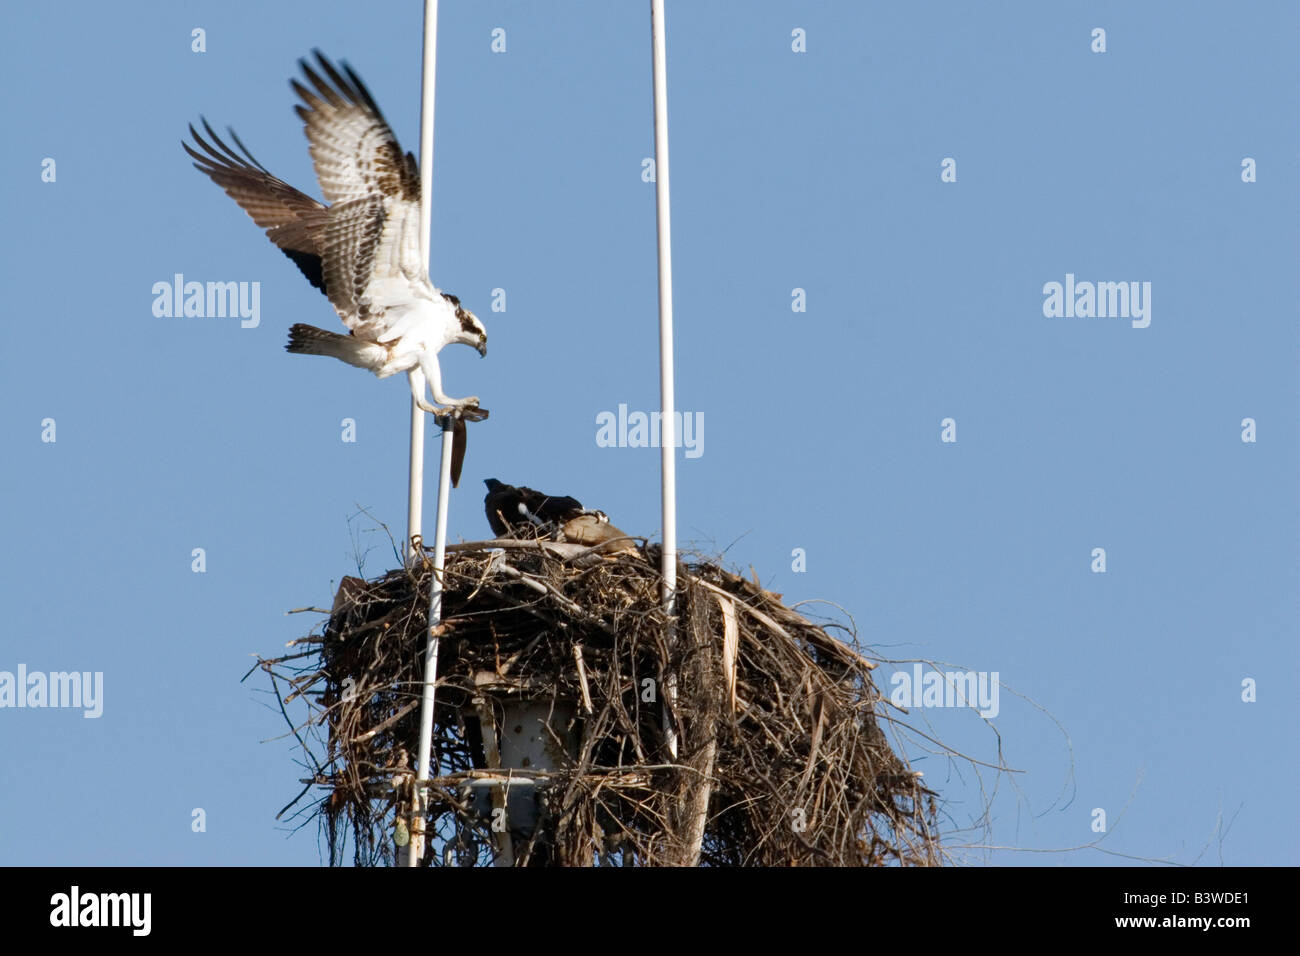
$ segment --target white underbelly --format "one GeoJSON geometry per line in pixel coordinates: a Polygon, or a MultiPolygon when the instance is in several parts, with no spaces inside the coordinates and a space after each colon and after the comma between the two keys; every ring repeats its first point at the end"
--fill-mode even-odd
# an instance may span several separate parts
{"type": "Polygon", "coordinates": [[[390,349],[390,354],[388,359],[382,366],[375,370],[376,377],[383,378],[401,372],[406,372],[416,367],[419,363],[420,351],[408,348],[399,352],[395,349],[390,349]]]}

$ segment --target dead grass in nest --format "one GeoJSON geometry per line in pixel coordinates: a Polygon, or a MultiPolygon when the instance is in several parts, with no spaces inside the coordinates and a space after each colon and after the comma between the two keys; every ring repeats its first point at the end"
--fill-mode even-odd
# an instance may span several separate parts
{"type": "MultiPolygon", "coordinates": [[[[448,548],[436,691],[434,777],[428,790],[426,865],[481,865],[504,860],[515,865],[933,865],[941,862],[934,796],[891,748],[880,725],[890,717],[849,624],[842,642],[754,583],[702,558],[680,563],[677,629],[670,647],[661,601],[658,549],[598,558],[575,545],[485,541],[448,548]],[[525,768],[503,769],[500,758],[521,713],[531,713],[548,757],[525,768]],[[521,802],[539,821],[530,831],[517,825],[521,802]],[[664,722],[678,734],[679,756],[671,758],[664,722]],[[537,790],[502,784],[522,778],[537,781],[537,790]]],[[[418,742],[430,569],[392,571],[375,581],[344,578],[323,633],[302,639],[286,657],[261,661],[312,771],[296,801],[324,791],[295,812],[322,825],[332,862],[366,865],[393,863],[394,834],[405,834],[413,797],[411,769],[418,742]],[[307,719],[290,720],[286,705],[305,701],[307,719]]]]}

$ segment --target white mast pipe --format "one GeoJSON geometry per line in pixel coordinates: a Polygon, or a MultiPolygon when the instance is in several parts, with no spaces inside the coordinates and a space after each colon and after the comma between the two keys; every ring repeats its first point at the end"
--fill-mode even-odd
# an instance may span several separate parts
{"type": "MultiPolygon", "coordinates": [[[[677,557],[675,456],[676,438],[673,351],[673,329],[668,134],[667,111],[665,22],[663,0],[651,0],[656,202],[658,250],[661,415],[661,468],[663,547],[661,574],[663,579],[661,595],[665,612],[669,617],[668,646],[673,646],[677,557]]],[[[677,737],[669,716],[665,713],[665,725],[670,752],[675,759],[677,753],[677,737]]],[[[666,701],[673,702],[676,696],[676,680],[670,675],[665,691],[666,701]]]]}
{"type": "MultiPolygon", "coordinates": [[[[430,259],[432,200],[433,145],[436,66],[437,0],[425,0],[423,48],[420,147],[421,207],[420,229],[421,259],[428,266],[430,259]]],[[[411,397],[408,514],[406,561],[410,567],[418,556],[414,541],[422,532],[424,444],[425,432],[424,412],[411,397]]],[[[422,383],[423,374],[415,373],[422,383]]]]}
{"type": "MultiPolygon", "coordinates": [[[[441,620],[441,580],[445,554],[447,498],[449,494],[452,429],[444,418],[431,598],[425,665],[416,781],[407,865],[416,867],[424,854],[426,794],[424,784],[429,778],[437,671],[438,639],[433,635],[441,620]]],[[[425,0],[423,48],[420,152],[421,196],[421,221],[420,236],[422,260],[428,265],[431,245],[432,189],[438,0],[425,0]]],[[[424,413],[412,399],[411,489],[409,499],[412,509],[420,505],[422,492],[424,413]],[[417,466],[416,456],[417,432],[420,458],[417,466]]],[[[419,533],[420,516],[412,510],[408,527],[419,533]]],[[[412,561],[416,557],[412,546],[412,561]]]]}
{"type": "Polygon", "coordinates": [[[427,805],[426,792],[423,785],[431,776],[432,738],[435,709],[435,686],[438,670],[439,638],[438,633],[442,618],[443,573],[446,547],[448,501],[450,489],[450,464],[452,456],[453,429],[450,417],[441,419],[442,435],[439,481],[438,507],[435,529],[435,545],[431,579],[420,730],[417,780],[417,797],[415,808],[419,815],[412,825],[408,866],[417,866],[423,854],[425,814],[427,805]]]}
{"type": "Polygon", "coordinates": [[[408,520],[406,540],[405,559],[408,566],[413,566],[418,556],[418,550],[415,543],[422,534],[422,516],[424,445],[424,414],[412,397],[411,404],[409,447],[408,503],[408,520]]]}
{"type": "Polygon", "coordinates": [[[420,227],[421,256],[427,267],[431,252],[432,196],[437,37],[438,0],[425,0],[420,141],[421,210],[420,227]]]}

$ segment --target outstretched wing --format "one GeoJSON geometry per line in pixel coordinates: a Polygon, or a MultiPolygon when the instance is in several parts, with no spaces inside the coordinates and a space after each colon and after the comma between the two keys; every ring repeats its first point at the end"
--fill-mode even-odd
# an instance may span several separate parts
{"type": "Polygon", "coordinates": [[[312,216],[297,227],[313,233],[312,240],[322,252],[328,295],[346,324],[357,334],[378,337],[398,321],[417,296],[416,287],[428,283],[419,243],[420,189],[418,169],[413,154],[403,154],[393,133],[365,85],[345,62],[338,67],[316,50],[317,71],[305,60],[299,62],[309,87],[295,80],[291,84],[303,102],[295,108],[304,124],[316,173],[325,197],[333,203],[321,221],[312,216]]]}
{"type": "Polygon", "coordinates": [[[314,286],[326,293],[326,286],[320,252],[309,223],[320,222],[326,207],[273,175],[252,156],[232,129],[229,133],[240,152],[227,145],[204,119],[203,126],[211,141],[206,140],[190,124],[189,131],[198,150],[183,142],[183,148],[195,161],[194,166],[220,186],[295,263],[314,286]]]}
{"type": "Polygon", "coordinates": [[[303,119],[317,176],[325,197],[332,203],[349,201],[378,193],[419,203],[420,191],[418,168],[412,154],[403,155],[394,134],[364,84],[346,63],[342,64],[342,73],[319,51],[314,51],[324,78],[305,60],[300,60],[300,65],[314,92],[295,79],[290,84],[306,105],[295,106],[296,113],[303,119]]]}

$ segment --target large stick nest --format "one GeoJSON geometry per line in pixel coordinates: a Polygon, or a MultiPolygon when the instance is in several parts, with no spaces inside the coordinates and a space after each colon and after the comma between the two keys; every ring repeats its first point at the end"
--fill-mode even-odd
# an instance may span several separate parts
{"type": "MultiPolygon", "coordinates": [[[[658,549],[601,557],[575,545],[503,541],[452,546],[447,558],[437,664],[433,775],[428,791],[425,865],[883,865],[940,863],[934,796],[891,748],[880,726],[889,714],[848,624],[843,642],[782,603],[779,596],[706,560],[679,563],[676,627],[671,635],[662,605],[658,549]],[[514,769],[501,766],[513,738],[539,737],[544,758],[514,769]]],[[[414,795],[412,767],[418,747],[431,570],[428,562],[372,580],[344,578],[323,633],[299,641],[297,653],[263,662],[282,704],[304,700],[310,716],[292,725],[312,770],[303,793],[324,794],[299,814],[320,818],[333,864],[345,862],[349,841],[357,865],[393,863],[394,843],[406,840],[414,795]]]]}

